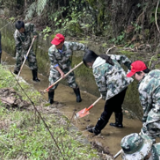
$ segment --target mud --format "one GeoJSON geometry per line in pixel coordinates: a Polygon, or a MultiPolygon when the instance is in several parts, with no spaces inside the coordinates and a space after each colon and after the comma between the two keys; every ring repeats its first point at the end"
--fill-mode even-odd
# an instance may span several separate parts
{"type": "MultiPolygon", "coordinates": [[[[86,130],[86,127],[91,125],[95,125],[103,110],[103,107],[105,103],[105,101],[101,100],[90,110],[90,114],[85,117],[78,119],[74,119],[74,115],[79,111],[84,108],[89,107],[98,97],[95,96],[90,94],[85,91],[81,91],[81,96],[83,100],[81,103],[76,103],[76,98],[72,89],[71,88],[60,83],[58,87],[55,92],[55,100],[61,103],[58,104],[60,105],[56,105],[48,106],[48,108],[56,108],[60,110],[60,112],[67,116],[70,121],[75,125],[94,147],[96,147],[102,156],[104,157],[108,156],[106,154],[114,155],[121,149],[120,144],[122,137],[131,133],[139,133],[141,128],[142,124],[138,119],[129,119],[125,114],[123,122],[124,128],[120,129],[112,127],[108,124],[111,122],[114,122],[114,115],[112,115],[109,122],[106,126],[102,131],[100,135],[96,136],[90,133],[86,130]]],[[[48,81],[48,77],[46,77],[41,74],[38,75],[41,82],[37,83],[32,81],[32,75],[30,69],[25,65],[22,71],[20,76],[22,76],[25,81],[31,85],[33,85],[35,89],[36,89],[41,92],[39,93],[44,93],[43,91],[47,88],[49,83],[48,81]]],[[[11,72],[12,72],[14,68],[15,60],[7,54],[8,53],[3,52],[2,57],[3,65],[8,65],[9,68],[11,72]]],[[[47,93],[46,92],[45,94],[42,94],[42,95],[46,101],[48,97],[47,93]]],[[[120,155],[117,159],[117,160],[121,159],[120,155]]],[[[44,104],[44,107],[46,107],[46,104],[44,104]]]]}

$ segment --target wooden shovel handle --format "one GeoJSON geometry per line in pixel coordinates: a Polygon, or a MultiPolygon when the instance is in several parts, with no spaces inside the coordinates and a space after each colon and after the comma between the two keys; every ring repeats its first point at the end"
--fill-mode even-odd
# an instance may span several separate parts
{"type": "MultiPolygon", "coordinates": [[[[81,62],[69,71],[69,72],[64,75],[64,77],[68,76],[70,73],[84,63],[83,62],[82,60],[81,62]]],[[[51,88],[55,85],[64,78],[62,78],[61,76],[61,78],[51,85],[46,89],[43,91],[46,92],[47,91],[48,92],[50,88],[51,88]]]]}
{"type": "Polygon", "coordinates": [[[87,108],[87,111],[89,111],[98,101],[102,99],[102,94],[94,103],[87,108]]]}
{"type": "Polygon", "coordinates": [[[115,154],[113,158],[116,159],[122,152],[122,148],[120,151],[118,151],[116,155],[115,154]]]}

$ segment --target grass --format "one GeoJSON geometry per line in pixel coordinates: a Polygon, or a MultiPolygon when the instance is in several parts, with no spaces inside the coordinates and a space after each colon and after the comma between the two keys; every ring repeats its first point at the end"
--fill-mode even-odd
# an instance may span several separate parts
{"type": "MultiPolygon", "coordinates": [[[[88,143],[85,144],[80,141],[84,138],[78,131],[70,128],[73,127],[69,122],[69,120],[55,109],[47,112],[40,111],[41,115],[45,121],[55,140],[52,139],[50,134],[46,128],[42,120],[36,115],[34,110],[17,109],[9,108],[11,109],[6,109],[3,103],[0,100],[0,157],[4,160],[15,159],[19,158],[29,160],[68,160],[84,160],[99,159],[97,155],[97,151],[91,148],[90,144],[88,143]]],[[[13,88],[22,96],[23,100],[27,100],[27,98],[17,83],[15,77],[6,69],[0,65],[0,77],[2,77],[0,81],[0,88],[13,88]]],[[[42,98],[40,94],[27,84],[21,81],[20,84],[25,91],[36,105],[37,107],[40,106],[45,110],[46,107],[43,108],[43,103],[39,100],[42,98]]]]}

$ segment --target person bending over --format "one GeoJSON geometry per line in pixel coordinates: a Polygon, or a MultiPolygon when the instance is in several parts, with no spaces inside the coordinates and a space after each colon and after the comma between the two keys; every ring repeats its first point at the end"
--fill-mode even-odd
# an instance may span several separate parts
{"type": "Polygon", "coordinates": [[[111,56],[105,55],[98,55],[94,52],[90,50],[86,50],[86,53],[84,54],[83,61],[86,66],[92,68],[94,77],[100,93],[101,93],[102,97],[106,101],[104,106],[104,110],[99,119],[95,127],[88,128],[88,131],[95,134],[96,135],[100,134],[102,129],[105,127],[109,120],[113,112],[115,113],[115,123],[110,123],[110,125],[115,127],[122,128],[123,126],[122,122],[123,120],[122,106],[128,85],[134,80],[131,78],[128,79],[124,70],[120,64],[124,64],[129,70],[131,62],[126,56],[122,55],[109,55],[111,56]]]}
{"type": "MultiPolygon", "coordinates": [[[[50,61],[50,74],[49,79],[50,85],[51,85],[59,79],[60,77],[65,78],[64,75],[71,70],[71,58],[73,54],[73,51],[84,50],[87,48],[84,44],[79,43],[75,42],[65,41],[65,37],[62,34],[58,33],[51,42],[52,46],[49,48],[48,53],[50,61]]],[[[75,80],[74,72],[71,72],[66,78],[69,86],[73,89],[76,96],[76,100],[77,102],[81,102],[82,101],[79,88],[75,80]]],[[[49,103],[52,104],[55,102],[54,99],[54,92],[58,85],[57,83],[56,85],[51,88],[48,93],[48,95],[49,103]]]]}

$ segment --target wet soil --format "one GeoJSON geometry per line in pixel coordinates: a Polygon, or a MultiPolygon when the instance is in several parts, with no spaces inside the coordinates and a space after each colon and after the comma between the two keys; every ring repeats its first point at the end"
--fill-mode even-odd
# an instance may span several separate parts
{"type": "MultiPolygon", "coordinates": [[[[93,145],[94,146],[99,148],[99,149],[104,151],[104,153],[109,153],[113,155],[114,155],[121,149],[120,144],[121,139],[126,135],[130,134],[131,133],[139,133],[141,128],[142,124],[138,119],[129,119],[125,114],[123,122],[124,128],[121,129],[112,127],[108,124],[111,122],[114,122],[114,115],[112,115],[109,122],[106,126],[102,131],[101,135],[95,136],[87,131],[86,127],[91,125],[95,125],[103,110],[103,109],[105,102],[104,100],[100,100],[90,111],[90,114],[80,119],[74,119],[74,114],[82,109],[90,106],[98,97],[95,96],[88,93],[84,91],[81,91],[81,96],[83,100],[81,103],[76,103],[76,98],[74,93],[72,89],[71,88],[60,83],[58,87],[55,92],[55,100],[61,102],[63,105],[56,106],[54,105],[50,107],[58,107],[59,110],[72,122],[93,145]]],[[[48,81],[48,77],[46,77],[41,74],[38,75],[41,82],[37,83],[32,81],[32,75],[30,69],[25,65],[22,71],[20,77],[21,75],[25,81],[34,86],[34,88],[43,93],[42,91],[47,88],[49,83],[48,81]]],[[[13,72],[15,62],[15,61],[16,60],[11,57],[7,53],[3,52],[2,57],[3,65],[8,65],[11,72],[12,70],[13,72]]],[[[41,95],[47,100],[48,96],[47,97],[47,93],[41,95]]],[[[120,155],[117,159],[117,160],[121,159],[120,155]]]]}

